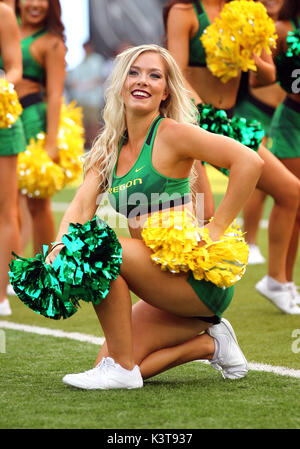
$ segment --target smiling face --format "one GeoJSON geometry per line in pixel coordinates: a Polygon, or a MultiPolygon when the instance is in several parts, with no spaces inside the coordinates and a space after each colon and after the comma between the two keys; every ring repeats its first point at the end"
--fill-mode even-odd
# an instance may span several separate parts
{"type": "Polygon", "coordinates": [[[123,101],[127,110],[131,109],[131,110],[148,112],[157,110],[158,112],[161,102],[168,97],[168,93],[166,77],[166,71],[164,63],[161,56],[158,53],[147,51],[138,56],[133,63],[130,68],[123,87],[122,92],[123,101]]]}
{"type": "Polygon", "coordinates": [[[27,23],[31,25],[40,25],[46,20],[49,8],[49,0],[19,0],[18,4],[19,6],[22,23],[27,23]]]}

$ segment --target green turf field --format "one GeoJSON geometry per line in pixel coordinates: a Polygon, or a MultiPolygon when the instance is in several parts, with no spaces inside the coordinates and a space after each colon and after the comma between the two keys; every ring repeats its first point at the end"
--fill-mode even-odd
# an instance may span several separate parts
{"type": "MultiPolygon", "coordinates": [[[[300,429],[299,378],[250,369],[247,377],[238,381],[223,380],[219,373],[206,364],[195,362],[173,369],[146,381],[144,389],[128,391],[83,391],[69,388],[60,381],[66,373],[82,371],[90,368],[93,364],[99,349],[97,345],[53,336],[44,336],[12,329],[5,329],[0,332],[5,335],[5,352],[0,352],[0,429],[63,429],[221,429],[300,429]]],[[[224,316],[231,321],[248,361],[252,364],[265,364],[300,371],[300,342],[295,341],[300,335],[300,317],[283,314],[254,291],[254,285],[266,272],[266,265],[249,266],[243,279],[237,284],[234,300],[224,316]]],[[[55,321],[39,316],[26,307],[15,297],[10,297],[13,315],[0,321],[82,333],[100,337],[102,333],[91,305],[84,303],[79,311],[70,319],[55,321]]],[[[63,190],[52,199],[55,204],[69,203],[75,190],[63,190]]],[[[214,180],[216,205],[220,201],[225,181],[216,176],[214,180]]],[[[263,228],[259,233],[259,244],[263,255],[267,257],[267,231],[263,228]]],[[[300,254],[298,257],[295,272],[295,282],[300,285],[300,254]]],[[[272,200],[268,200],[265,209],[265,218],[268,218],[272,200]]],[[[55,212],[57,225],[64,212],[55,212]]],[[[121,230],[123,236],[127,230],[121,230]]]]}

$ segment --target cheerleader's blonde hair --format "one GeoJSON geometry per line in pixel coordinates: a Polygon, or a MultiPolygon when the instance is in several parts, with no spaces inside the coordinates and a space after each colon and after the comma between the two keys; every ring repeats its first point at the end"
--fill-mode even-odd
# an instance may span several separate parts
{"type": "Polygon", "coordinates": [[[166,80],[169,94],[167,99],[161,102],[160,109],[160,115],[173,119],[179,123],[197,123],[197,110],[191,101],[187,90],[184,85],[184,80],[180,70],[175,60],[167,50],[155,44],[150,45],[142,45],[126,49],[116,57],[115,65],[109,80],[109,86],[105,92],[105,106],[103,112],[103,117],[104,125],[100,133],[94,142],[92,149],[86,154],[84,162],[84,174],[91,168],[97,166],[99,171],[100,189],[104,192],[110,186],[113,170],[117,160],[119,146],[126,129],[125,109],[122,97],[122,89],[129,71],[135,60],[144,52],[153,52],[160,55],[164,63],[166,70],[166,80]]]}

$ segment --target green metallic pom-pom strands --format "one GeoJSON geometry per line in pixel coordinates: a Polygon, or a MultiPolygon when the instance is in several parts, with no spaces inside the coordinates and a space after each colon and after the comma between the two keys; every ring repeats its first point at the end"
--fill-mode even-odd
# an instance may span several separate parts
{"type": "Polygon", "coordinates": [[[199,119],[199,123],[200,127],[212,133],[224,135],[229,137],[234,138],[234,132],[230,123],[230,119],[228,118],[225,110],[215,108],[211,105],[207,104],[198,104],[197,107],[200,116],[199,119]]]}
{"type": "Polygon", "coordinates": [[[17,259],[12,261],[10,265],[10,280],[17,296],[21,299],[23,303],[35,312],[52,319],[67,318],[73,315],[77,309],[64,295],[64,286],[60,284],[54,271],[51,265],[44,263],[48,253],[48,246],[44,245],[42,254],[37,254],[35,258],[24,259],[14,254],[17,259]]]}
{"type": "Polygon", "coordinates": [[[286,56],[289,57],[295,58],[296,57],[300,58],[300,28],[299,28],[293,32],[289,31],[286,40],[288,48],[286,52],[286,56]]]}
{"type": "Polygon", "coordinates": [[[289,31],[286,40],[287,45],[287,49],[286,53],[281,52],[275,59],[276,69],[276,74],[277,80],[283,89],[288,93],[294,93],[292,87],[293,83],[295,80],[294,74],[294,70],[300,69],[300,30],[299,28],[293,32],[289,31]]]}
{"type": "MultiPolygon", "coordinates": [[[[253,120],[248,120],[245,118],[236,116],[231,119],[229,119],[225,110],[215,108],[214,106],[207,104],[198,104],[197,107],[200,116],[199,121],[199,126],[204,129],[210,132],[226,136],[238,141],[242,144],[250,148],[255,151],[259,149],[264,135],[264,131],[260,122],[253,120]]],[[[228,176],[229,170],[224,168],[220,168],[221,172],[228,176]]]]}
{"type": "Polygon", "coordinates": [[[234,116],[231,120],[231,125],[234,131],[234,139],[238,141],[244,145],[247,146],[256,152],[260,146],[265,133],[260,122],[256,120],[249,120],[243,117],[234,116]]]}
{"type": "Polygon", "coordinates": [[[71,316],[77,311],[80,299],[97,305],[108,295],[111,281],[117,278],[122,260],[122,249],[115,233],[105,222],[97,217],[84,224],[70,224],[68,233],[63,236],[62,240],[65,245],[51,265],[44,263],[48,253],[48,246],[44,246],[42,254],[37,254],[35,258],[25,259],[15,255],[16,259],[11,261],[10,268],[10,280],[17,295],[25,304],[34,311],[46,317],[54,319],[67,318],[71,316]]]}
{"type": "Polygon", "coordinates": [[[228,117],[226,111],[221,109],[217,109],[211,105],[198,104],[197,106],[200,116],[199,123],[200,127],[216,134],[220,134],[232,138],[249,147],[253,150],[257,151],[264,136],[264,131],[260,122],[253,120],[248,120],[245,118],[236,116],[231,119],[228,117]]]}

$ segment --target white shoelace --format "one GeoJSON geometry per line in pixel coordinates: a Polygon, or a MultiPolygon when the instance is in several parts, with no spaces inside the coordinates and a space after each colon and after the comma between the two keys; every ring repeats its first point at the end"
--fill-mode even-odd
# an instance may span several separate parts
{"type": "Polygon", "coordinates": [[[296,299],[297,296],[299,296],[298,288],[300,287],[296,286],[292,281],[290,284],[289,282],[289,286],[290,292],[291,292],[293,297],[296,299]]]}
{"type": "Polygon", "coordinates": [[[288,289],[290,293],[291,297],[291,306],[292,308],[296,307],[298,308],[297,302],[297,298],[299,295],[298,288],[299,287],[295,285],[294,282],[289,282],[288,285],[288,289]]]}
{"type": "Polygon", "coordinates": [[[105,375],[108,369],[108,368],[112,368],[115,365],[112,359],[110,358],[103,358],[95,367],[91,369],[84,372],[85,374],[89,375],[93,375],[99,370],[103,371],[103,372],[105,375]]]}

